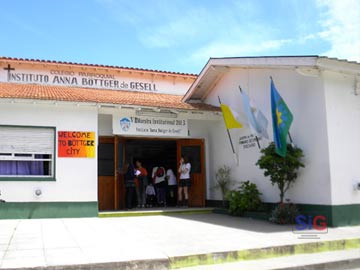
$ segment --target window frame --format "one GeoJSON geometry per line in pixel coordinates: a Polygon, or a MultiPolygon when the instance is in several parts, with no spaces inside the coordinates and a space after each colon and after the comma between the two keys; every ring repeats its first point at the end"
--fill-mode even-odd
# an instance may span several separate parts
{"type": "Polygon", "coordinates": [[[39,181],[48,181],[53,182],[51,181],[56,181],[56,170],[57,150],[57,146],[56,142],[57,138],[57,130],[55,126],[40,126],[20,125],[1,125],[0,123],[0,128],[2,127],[17,128],[25,128],[46,129],[52,129],[54,133],[54,140],[53,142],[54,150],[52,162],[53,162],[53,175],[51,176],[40,177],[36,176],[32,177],[20,176],[0,176],[0,181],[24,181],[29,182],[34,181],[38,182],[39,181]]]}

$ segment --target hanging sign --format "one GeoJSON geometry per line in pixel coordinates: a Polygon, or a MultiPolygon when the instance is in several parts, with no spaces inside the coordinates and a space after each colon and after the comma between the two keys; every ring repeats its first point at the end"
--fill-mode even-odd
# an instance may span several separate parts
{"type": "Polygon", "coordinates": [[[126,116],[113,115],[113,133],[121,135],[142,136],[170,137],[188,137],[188,123],[187,119],[179,118],[174,119],[170,118],[160,117],[134,116],[126,116]]]}
{"type": "Polygon", "coordinates": [[[95,158],[95,132],[77,131],[58,131],[58,157],[81,158],[95,158]]]}

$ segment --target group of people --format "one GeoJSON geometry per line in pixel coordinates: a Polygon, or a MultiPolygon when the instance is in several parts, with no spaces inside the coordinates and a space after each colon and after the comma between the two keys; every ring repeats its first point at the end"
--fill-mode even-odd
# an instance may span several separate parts
{"type": "Polygon", "coordinates": [[[136,207],[140,208],[158,206],[188,206],[189,194],[189,189],[191,186],[191,180],[190,176],[191,170],[191,165],[186,157],[181,157],[178,169],[179,180],[171,168],[166,170],[163,166],[155,166],[152,170],[151,176],[149,175],[146,169],[142,164],[140,160],[136,160],[135,165],[130,162],[125,162],[124,182],[125,186],[126,208],[129,209],[136,207]]]}

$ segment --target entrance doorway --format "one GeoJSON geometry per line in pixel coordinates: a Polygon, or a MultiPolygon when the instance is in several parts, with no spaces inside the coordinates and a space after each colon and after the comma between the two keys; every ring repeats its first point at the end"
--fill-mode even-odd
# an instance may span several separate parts
{"type": "Polygon", "coordinates": [[[177,170],[180,159],[182,155],[188,156],[192,166],[191,173],[191,180],[192,184],[189,195],[189,206],[196,207],[205,207],[205,163],[204,140],[200,139],[169,139],[147,138],[127,138],[115,136],[115,137],[99,137],[98,164],[98,189],[99,211],[111,211],[124,209],[125,203],[125,192],[122,169],[125,160],[140,160],[148,172],[150,177],[153,167],[162,166],[167,169],[170,168],[177,174],[177,170]]]}

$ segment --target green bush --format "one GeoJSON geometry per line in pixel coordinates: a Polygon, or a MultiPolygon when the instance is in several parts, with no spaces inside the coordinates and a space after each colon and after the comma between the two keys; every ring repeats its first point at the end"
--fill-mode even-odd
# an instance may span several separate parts
{"type": "Polygon", "coordinates": [[[246,211],[254,211],[258,209],[261,205],[260,195],[262,195],[257,188],[256,184],[252,183],[249,181],[245,181],[240,184],[239,189],[230,191],[227,195],[227,198],[229,202],[229,210],[230,214],[235,215],[242,215],[246,211]]]}
{"type": "Polygon", "coordinates": [[[296,216],[300,215],[299,214],[299,211],[296,205],[292,203],[279,203],[272,212],[271,214],[270,221],[274,223],[281,224],[294,224],[296,216]]]}
{"type": "Polygon", "coordinates": [[[287,144],[287,154],[285,158],[278,155],[275,150],[275,145],[272,141],[266,148],[264,148],[260,151],[262,154],[256,164],[260,169],[264,170],[264,176],[270,176],[270,180],[272,185],[277,185],[280,192],[280,202],[282,203],[284,199],[285,194],[296,180],[298,175],[298,172],[300,168],[304,167],[302,160],[304,156],[301,149],[296,147],[291,144],[287,144]]]}
{"type": "Polygon", "coordinates": [[[216,175],[216,180],[215,185],[211,188],[215,189],[219,189],[221,193],[222,197],[222,202],[224,208],[225,206],[225,201],[226,195],[229,191],[229,188],[232,183],[231,176],[231,168],[225,165],[217,169],[216,175]]]}

